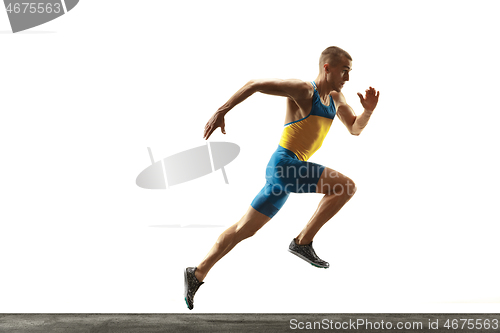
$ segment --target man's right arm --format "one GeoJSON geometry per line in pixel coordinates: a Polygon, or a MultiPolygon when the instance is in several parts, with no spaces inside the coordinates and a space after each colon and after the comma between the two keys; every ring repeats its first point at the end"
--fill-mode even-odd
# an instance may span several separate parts
{"type": "Polygon", "coordinates": [[[208,139],[215,129],[220,127],[223,134],[225,133],[224,115],[237,105],[256,92],[279,96],[288,97],[296,101],[307,98],[309,98],[312,93],[310,85],[303,81],[295,79],[282,80],[280,79],[260,79],[256,80],[251,80],[241,88],[222,106],[218,109],[206,124],[203,138],[208,139]]]}

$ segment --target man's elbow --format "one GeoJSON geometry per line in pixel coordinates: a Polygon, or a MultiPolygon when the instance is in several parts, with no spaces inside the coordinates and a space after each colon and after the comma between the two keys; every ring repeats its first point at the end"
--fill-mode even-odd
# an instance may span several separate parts
{"type": "Polygon", "coordinates": [[[245,85],[245,86],[250,87],[251,87],[255,86],[256,82],[256,80],[252,79],[248,81],[245,85]]]}
{"type": "Polygon", "coordinates": [[[364,129],[358,126],[355,125],[350,128],[350,133],[355,136],[359,136],[363,130],[364,129]]]}
{"type": "Polygon", "coordinates": [[[354,131],[354,130],[350,132],[353,136],[359,136],[361,133],[361,131],[354,131]]]}
{"type": "Polygon", "coordinates": [[[254,79],[250,80],[245,84],[245,88],[253,94],[253,93],[262,91],[261,90],[261,83],[259,80],[254,79]]]}
{"type": "Polygon", "coordinates": [[[357,124],[353,124],[349,129],[350,134],[355,136],[359,136],[361,133],[363,129],[358,126],[355,125],[357,124]]]}

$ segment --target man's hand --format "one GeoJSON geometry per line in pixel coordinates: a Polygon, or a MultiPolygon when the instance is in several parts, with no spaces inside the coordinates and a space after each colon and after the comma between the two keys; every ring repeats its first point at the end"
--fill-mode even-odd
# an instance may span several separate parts
{"type": "Polygon", "coordinates": [[[226,134],[225,130],[224,113],[218,112],[216,112],[209,120],[206,125],[205,127],[204,134],[204,139],[207,140],[214,131],[219,127],[221,127],[221,133],[226,134]]]}
{"type": "Polygon", "coordinates": [[[365,91],[366,93],[365,98],[361,93],[357,93],[360,99],[360,101],[365,110],[373,111],[375,108],[378,102],[379,96],[380,95],[378,91],[377,91],[372,87],[371,87],[365,91]]]}

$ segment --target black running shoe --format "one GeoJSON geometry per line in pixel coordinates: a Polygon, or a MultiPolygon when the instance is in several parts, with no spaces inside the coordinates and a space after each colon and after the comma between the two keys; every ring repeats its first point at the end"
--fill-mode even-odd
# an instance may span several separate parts
{"type": "Polygon", "coordinates": [[[184,270],[185,293],[185,300],[187,305],[190,310],[192,310],[194,306],[193,307],[194,296],[198,289],[204,282],[199,282],[194,273],[195,273],[196,267],[189,267],[184,270]]]}
{"type": "Polygon", "coordinates": [[[323,268],[329,268],[329,263],[319,258],[316,254],[312,246],[312,242],[306,245],[300,245],[296,244],[295,239],[293,239],[289,247],[289,252],[290,252],[301,258],[312,265],[316,267],[323,268]]]}

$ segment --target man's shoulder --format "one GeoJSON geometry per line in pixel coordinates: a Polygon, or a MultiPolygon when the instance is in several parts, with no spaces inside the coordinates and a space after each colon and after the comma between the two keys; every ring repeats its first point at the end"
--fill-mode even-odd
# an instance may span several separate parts
{"type": "Polygon", "coordinates": [[[288,79],[289,83],[294,86],[295,94],[295,99],[307,99],[312,98],[312,96],[314,92],[314,87],[312,83],[312,82],[299,79],[288,79]]]}
{"type": "Polygon", "coordinates": [[[306,90],[313,89],[314,89],[313,85],[311,81],[306,81],[299,79],[288,79],[284,81],[286,81],[290,84],[294,85],[303,89],[308,89],[306,90]]]}
{"type": "Polygon", "coordinates": [[[339,106],[343,104],[346,104],[346,100],[342,92],[341,92],[334,91],[330,92],[330,95],[334,101],[337,106],[339,106]]]}

